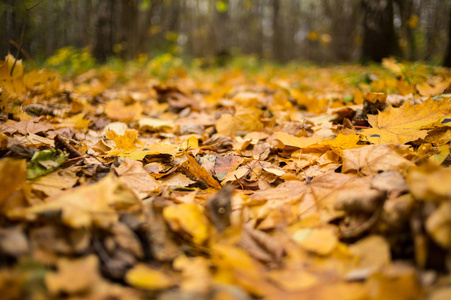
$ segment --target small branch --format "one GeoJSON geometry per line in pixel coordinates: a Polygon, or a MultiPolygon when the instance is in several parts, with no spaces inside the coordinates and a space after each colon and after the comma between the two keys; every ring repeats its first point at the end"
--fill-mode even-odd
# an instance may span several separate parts
{"type": "Polygon", "coordinates": [[[65,150],[69,153],[69,157],[74,158],[82,157],[83,155],[79,152],[72,146],[67,142],[60,136],[57,134],[54,138],[56,148],[61,150],[65,150]]]}

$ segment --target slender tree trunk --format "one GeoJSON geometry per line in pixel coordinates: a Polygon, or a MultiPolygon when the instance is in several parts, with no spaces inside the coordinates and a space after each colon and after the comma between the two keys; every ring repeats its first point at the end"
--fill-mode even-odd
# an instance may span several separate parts
{"type": "Polygon", "coordinates": [[[275,59],[281,61],[285,60],[284,59],[283,47],[284,47],[283,43],[282,20],[280,16],[280,1],[278,0],[272,0],[273,15],[272,16],[273,35],[272,39],[273,57],[275,59]]]}
{"type": "Polygon", "coordinates": [[[363,60],[370,60],[379,62],[384,58],[393,55],[399,55],[400,51],[397,41],[393,21],[394,12],[393,11],[393,0],[362,0],[364,12],[364,20],[363,24],[364,32],[362,52],[362,56],[363,60]]]}
{"type": "MultiPolygon", "coordinates": [[[[230,19],[229,14],[229,8],[225,11],[218,11],[215,7],[215,17],[214,28],[213,30],[216,47],[214,50],[214,56],[224,54],[230,52],[230,38],[229,23],[230,19]]],[[[226,2],[228,7],[230,5],[228,0],[226,2]]]]}
{"type": "Polygon", "coordinates": [[[449,23],[448,28],[449,26],[448,33],[448,43],[444,61],[443,64],[444,66],[449,67],[451,68],[451,4],[448,9],[449,11],[449,23]]]}
{"type": "Polygon", "coordinates": [[[99,1],[96,24],[95,29],[95,38],[93,50],[93,54],[96,59],[101,62],[105,62],[108,56],[112,55],[113,51],[112,30],[110,19],[112,17],[113,9],[113,5],[112,0],[103,0],[99,1]]]}
{"type": "MultiPolygon", "coordinates": [[[[6,51],[4,52],[10,52],[14,54],[18,51],[8,40],[12,40],[18,44],[20,44],[21,40],[23,26],[28,21],[26,20],[27,16],[25,4],[24,0],[7,0],[2,3],[5,7],[5,21],[6,25],[1,31],[5,30],[5,42],[4,40],[6,51]]],[[[24,40],[22,45],[22,49],[28,51],[28,42],[25,35],[24,40]]]]}
{"type": "Polygon", "coordinates": [[[122,17],[121,36],[120,40],[123,47],[122,58],[127,59],[132,59],[136,56],[137,52],[137,46],[138,26],[139,22],[138,15],[138,0],[122,0],[122,9],[120,13],[122,17]]]}

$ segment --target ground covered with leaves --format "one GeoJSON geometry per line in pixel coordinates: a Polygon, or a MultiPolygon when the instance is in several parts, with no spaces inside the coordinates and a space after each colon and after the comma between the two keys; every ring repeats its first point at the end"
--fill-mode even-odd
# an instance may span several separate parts
{"type": "Polygon", "coordinates": [[[103,67],[62,78],[54,72],[46,70],[24,70],[22,63],[9,56],[0,65],[1,109],[0,140],[0,293],[3,299],[305,299],[451,299],[451,172],[450,166],[451,115],[451,70],[417,64],[402,64],[388,58],[381,66],[337,66],[326,68],[293,65],[284,67],[265,66],[252,70],[236,68],[210,69],[174,67],[165,69],[164,62],[152,60],[122,69],[103,67]]]}

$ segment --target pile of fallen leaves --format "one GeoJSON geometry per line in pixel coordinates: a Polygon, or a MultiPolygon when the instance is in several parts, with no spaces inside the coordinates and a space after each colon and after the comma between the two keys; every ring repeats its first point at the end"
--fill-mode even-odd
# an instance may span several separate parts
{"type": "Polygon", "coordinates": [[[287,299],[451,299],[451,174],[450,163],[451,117],[450,70],[416,64],[401,64],[387,58],[381,66],[356,66],[280,68],[268,67],[257,73],[236,69],[187,71],[175,68],[164,81],[139,71],[95,69],[63,81],[55,73],[45,70],[25,72],[21,62],[9,55],[0,65],[0,293],[2,299],[287,299]]]}

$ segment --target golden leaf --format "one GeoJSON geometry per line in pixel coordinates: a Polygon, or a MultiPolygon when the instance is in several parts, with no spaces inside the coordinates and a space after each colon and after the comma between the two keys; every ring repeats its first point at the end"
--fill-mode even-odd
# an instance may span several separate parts
{"type": "Polygon", "coordinates": [[[163,215],[166,220],[170,226],[174,231],[180,231],[188,233],[192,238],[194,243],[199,244],[203,244],[207,240],[209,236],[208,229],[209,224],[208,221],[203,213],[203,209],[198,205],[194,204],[187,204],[183,203],[178,205],[165,207],[163,211],[163,215]]]}
{"type": "Polygon", "coordinates": [[[450,100],[436,101],[429,99],[420,104],[412,105],[408,101],[399,108],[389,107],[375,116],[370,115],[368,120],[373,128],[363,130],[361,134],[365,135],[370,142],[375,144],[394,143],[402,144],[419,139],[425,138],[427,134],[427,130],[443,121],[451,112],[451,104],[450,100]]]}
{"type": "Polygon", "coordinates": [[[282,132],[278,132],[274,134],[276,135],[275,136],[280,142],[286,146],[289,146],[299,148],[305,148],[316,144],[320,144],[323,141],[321,137],[316,136],[312,137],[298,137],[282,132]]]}
{"type": "Polygon", "coordinates": [[[174,284],[174,280],[163,272],[164,271],[154,269],[144,264],[141,263],[136,265],[126,273],[125,278],[126,282],[131,285],[140,288],[148,289],[153,290],[159,290],[166,289],[174,284]]]}

